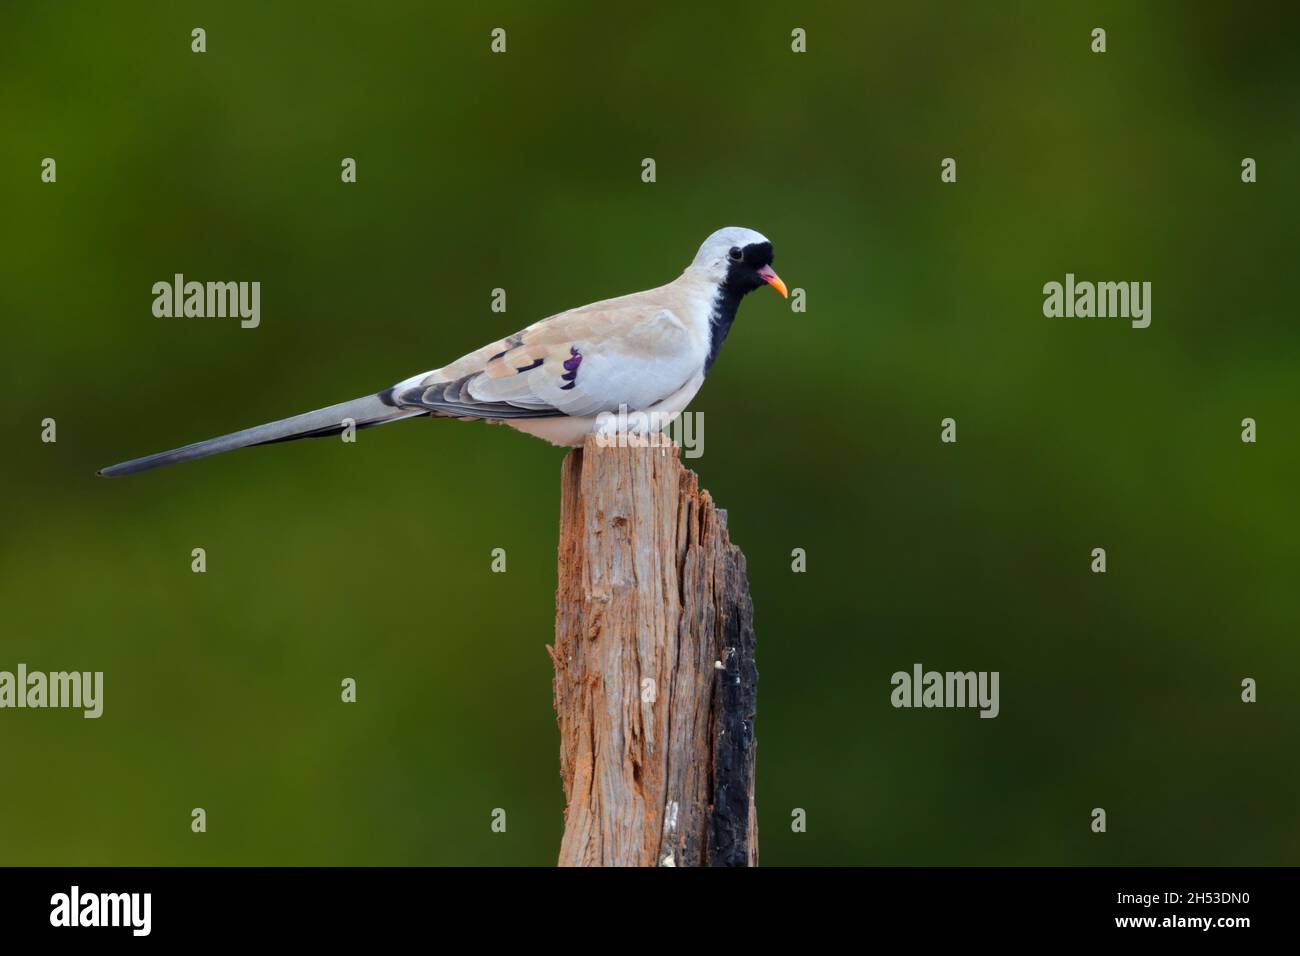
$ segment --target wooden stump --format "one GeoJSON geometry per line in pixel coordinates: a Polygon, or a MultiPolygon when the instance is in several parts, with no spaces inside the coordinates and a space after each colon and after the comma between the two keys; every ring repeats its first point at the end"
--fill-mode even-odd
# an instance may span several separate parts
{"type": "Polygon", "coordinates": [[[681,466],[676,447],[602,447],[591,437],[563,461],[557,597],[554,698],[561,738],[561,772],[567,803],[559,865],[738,866],[757,865],[757,828],[754,798],[755,641],[744,554],[728,540],[726,516],[698,486],[697,475],[681,466]]]}

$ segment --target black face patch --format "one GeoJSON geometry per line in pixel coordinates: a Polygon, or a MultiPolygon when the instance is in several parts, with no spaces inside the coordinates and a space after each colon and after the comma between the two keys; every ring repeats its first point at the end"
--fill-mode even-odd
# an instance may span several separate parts
{"type": "Polygon", "coordinates": [[[760,268],[771,265],[773,260],[773,250],[770,242],[748,244],[744,247],[740,261],[730,261],[724,286],[742,296],[764,284],[764,280],[757,274],[760,268]]]}
{"type": "Polygon", "coordinates": [[[773,249],[770,241],[745,245],[740,261],[730,261],[726,277],[719,286],[713,305],[713,313],[711,319],[711,344],[705,367],[706,373],[715,360],[736,316],[740,301],[746,294],[766,284],[765,280],[758,275],[758,270],[773,263],[773,249]]]}
{"type": "Polygon", "coordinates": [[[744,261],[756,269],[771,265],[773,261],[773,248],[770,242],[748,244],[744,249],[744,261]]]}

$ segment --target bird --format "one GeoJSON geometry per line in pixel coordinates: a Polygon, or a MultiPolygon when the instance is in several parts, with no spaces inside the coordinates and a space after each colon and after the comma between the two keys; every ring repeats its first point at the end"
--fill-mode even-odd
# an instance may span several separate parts
{"type": "Polygon", "coordinates": [[[585,305],[552,315],[474,351],[441,368],[415,375],[375,394],[103,468],[97,474],[108,477],[127,475],[245,447],[341,434],[350,426],[358,429],[424,416],[496,422],[561,446],[578,446],[601,426],[602,416],[619,413],[664,427],[682,413],[700,389],[734,323],[742,298],[767,284],[788,298],[788,288],[772,268],[773,244],[762,234],[744,227],[726,227],[709,234],[686,269],[676,279],[658,287],[585,305]]]}

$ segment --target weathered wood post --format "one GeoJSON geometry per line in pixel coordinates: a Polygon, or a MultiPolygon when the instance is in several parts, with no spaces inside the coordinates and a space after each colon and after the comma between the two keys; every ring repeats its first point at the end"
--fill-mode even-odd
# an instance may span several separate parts
{"type": "Polygon", "coordinates": [[[681,465],[677,447],[603,447],[589,436],[584,447],[571,452],[563,463],[556,622],[554,701],[561,735],[561,770],[567,805],[559,865],[736,866],[757,865],[757,827],[754,801],[756,668],[754,633],[744,554],[729,541],[725,517],[691,471],[681,465]]]}

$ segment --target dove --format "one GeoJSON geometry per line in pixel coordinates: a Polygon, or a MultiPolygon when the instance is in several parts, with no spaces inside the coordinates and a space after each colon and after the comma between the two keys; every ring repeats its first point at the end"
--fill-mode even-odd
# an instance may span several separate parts
{"type": "Polygon", "coordinates": [[[726,227],[710,234],[681,275],[662,286],[560,312],[480,348],[443,367],[407,378],[375,394],[107,467],[97,473],[106,477],[126,475],[245,447],[340,434],[350,427],[361,429],[419,416],[496,422],[561,446],[577,446],[600,426],[603,415],[620,414],[665,426],[681,414],[699,391],[734,322],[743,297],[766,284],[788,297],[786,285],[772,269],[773,247],[766,237],[750,228],[726,227]]]}

